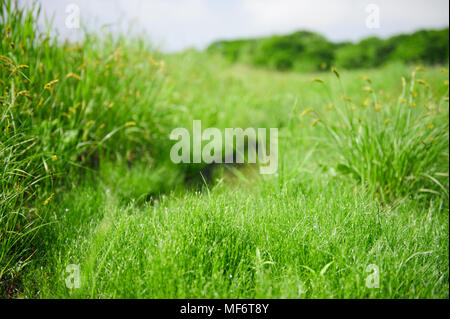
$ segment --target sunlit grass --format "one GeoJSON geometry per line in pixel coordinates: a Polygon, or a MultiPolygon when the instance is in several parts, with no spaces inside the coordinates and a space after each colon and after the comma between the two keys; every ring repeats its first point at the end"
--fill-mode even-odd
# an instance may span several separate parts
{"type": "Polygon", "coordinates": [[[448,67],[419,67],[394,64],[375,70],[336,70],[314,74],[282,73],[229,64],[220,58],[193,51],[172,55],[159,54],[144,39],[104,34],[89,35],[80,44],[61,43],[36,29],[36,11],[21,11],[2,0],[0,55],[0,162],[0,293],[2,297],[159,298],[238,298],[448,298],[449,249],[448,244],[448,67]],[[279,171],[272,177],[252,173],[253,167],[177,166],[169,161],[170,131],[176,127],[191,128],[193,119],[202,120],[202,127],[279,127],[279,171]],[[81,288],[68,289],[65,284],[66,266],[77,263],[81,270],[81,288]],[[380,271],[380,288],[366,287],[369,265],[376,265],[380,271]],[[200,175],[200,169],[211,169],[210,179],[200,175]]]}

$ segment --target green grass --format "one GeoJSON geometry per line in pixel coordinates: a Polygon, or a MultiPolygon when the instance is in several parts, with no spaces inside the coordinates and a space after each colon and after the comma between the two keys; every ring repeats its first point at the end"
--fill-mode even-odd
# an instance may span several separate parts
{"type": "Polygon", "coordinates": [[[439,66],[431,66],[425,71],[413,65],[393,64],[378,69],[345,71],[310,74],[276,72],[229,64],[224,59],[192,51],[171,55],[158,54],[143,38],[114,37],[107,34],[89,35],[79,44],[60,43],[36,31],[37,12],[13,10],[8,2],[2,1],[0,56],[1,103],[0,108],[0,183],[0,296],[34,298],[426,298],[449,298],[448,73],[439,66]],[[170,160],[170,131],[176,127],[191,128],[193,119],[202,120],[202,127],[279,127],[279,167],[277,175],[260,176],[255,166],[174,165],[170,160]],[[67,265],[80,265],[81,288],[66,288],[67,265]],[[379,267],[380,288],[366,287],[370,264],[379,267]]]}
{"type": "Polygon", "coordinates": [[[35,263],[23,278],[25,297],[84,298],[276,298],[440,298],[448,296],[448,216],[442,210],[443,201],[434,202],[422,207],[412,203],[394,208],[384,208],[361,191],[353,191],[338,181],[315,183],[310,180],[304,185],[282,183],[280,179],[274,179],[248,189],[234,188],[221,184],[205,192],[193,192],[163,196],[155,203],[139,207],[132,203],[120,206],[114,191],[106,186],[81,185],[62,197],[54,209],[54,226],[41,234],[41,253],[34,258],[35,263]],[[82,288],[71,290],[65,287],[66,267],[70,264],[80,264],[82,278],[82,288]],[[367,265],[376,264],[380,270],[380,289],[369,289],[365,285],[367,265]]]}

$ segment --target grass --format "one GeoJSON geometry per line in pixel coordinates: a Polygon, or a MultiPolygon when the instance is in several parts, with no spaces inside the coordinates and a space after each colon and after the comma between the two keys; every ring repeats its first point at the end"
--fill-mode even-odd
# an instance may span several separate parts
{"type": "Polygon", "coordinates": [[[1,180],[0,214],[0,297],[50,298],[449,298],[448,72],[440,66],[420,67],[398,63],[374,70],[339,71],[313,74],[282,73],[229,64],[219,57],[193,51],[170,55],[159,54],[142,38],[128,38],[106,34],[89,35],[79,44],[61,43],[44,32],[35,32],[38,9],[20,11],[8,1],[1,1],[0,74],[1,97],[0,140],[1,180]],[[202,120],[202,127],[279,127],[279,169],[276,175],[260,176],[254,166],[176,165],[170,162],[170,131],[176,127],[191,128],[193,119],[202,120]],[[81,288],[66,288],[67,265],[80,265],[81,288]],[[365,284],[372,273],[371,264],[379,269],[379,288],[370,288],[365,284]]]}
{"type": "Polygon", "coordinates": [[[277,181],[264,183],[261,188],[244,190],[220,184],[207,192],[192,192],[163,196],[155,203],[138,208],[133,203],[120,207],[112,189],[104,188],[93,188],[91,184],[82,186],[63,197],[55,210],[55,226],[42,237],[42,253],[35,257],[36,266],[23,279],[26,284],[24,296],[54,298],[242,298],[414,298],[445,297],[447,293],[448,242],[447,238],[448,218],[440,209],[441,201],[419,209],[413,204],[403,205],[394,209],[384,209],[363,192],[343,191],[337,196],[336,190],[349,188],[337,181],[303,187],[299,185],[282,185],[277,181]],[[82,279],[82,288],[71,290],[65,287],[66,267],[70,264],[80,264],[82,279]],[[381,289],[368,289],[365,285],[367,265],[376,264],[380,269],[381,289]]]}

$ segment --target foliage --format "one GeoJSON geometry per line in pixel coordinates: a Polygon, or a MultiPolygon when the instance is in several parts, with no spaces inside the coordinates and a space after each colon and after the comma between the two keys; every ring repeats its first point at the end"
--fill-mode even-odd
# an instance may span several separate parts
{"type": "Polygon", "coordinates": [[[449,63],[449,28],[439,30],[421,30],[411,34],[404,34],[385,39],[374,37],[364,39],[357,43],[332,43],[316,33],[301,31],[286,35],[254,39],[215,42],[208,47],[208,52],[221,54],[232,62],[241,62],[279,70],[311,71],[322,70],[332,65],[349,69],[358,68],[372,68],[399,61],[404,63],[441,64],[449,63]]]}

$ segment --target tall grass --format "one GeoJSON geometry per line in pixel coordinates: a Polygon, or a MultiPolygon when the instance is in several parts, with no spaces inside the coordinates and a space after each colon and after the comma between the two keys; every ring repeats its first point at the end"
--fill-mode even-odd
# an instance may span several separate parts
{"type": "Polygon", "coordinates": [[[42,207],[53,199],[55,194],[78,178],[77,174],[91,168],[96,168],[103,157],[125,163],[132,163],[137,157],[141,163],[156,166],[165,143],[166,127],[164,123],[171,119],[167,111],[162,118],[155,106],[155,102],[166,71],[164,61],[159,60],[158,54],[140,38],[113,37],[110,33],[100,36],[86,35],[81,43],[60,43],[56,37],[50,37],[49,33],[39,30],[37,23],[40,12],[39,7],[24,9],[17,4],[9,0],[1,2],[0,78],[1,96],[0,140],[1,178],[0,227],[1,232],[0,261],[0,283],[6,273],[15,271],[17,262],[31,255],[29,242],[42,214],[42,207]]]}
{"type": "Polygon", "coordinates": [[[1,1],[0,40],[0,191],[0,296],[63,297],[412,297],[448,296],[448,215],[442,213],[448,206],[448,81],[448,74],[418,70],[412,76],[405,65],[370,71],[378,79],[349,79],[357,73],[328,74],[308,85],[310,75],[264,71],[229,64],[222,59],[195,52],[162,56],[144,38],[105,34],[87,34],[77,43],[61,42],[38,27],[39,7],[24,10],[10,1],[1,1]],[[202,119],[202,127],[278,127],[280,131],[280,173],[266,178],[253,177],[245,171],[219,170],[216,179],[204,180],[197,166],[176,166],[169,161],[169,132],[175,127],[191,127],[193,119],[202,119]],[[368,291],[358,278],[364,275],[364,265],[374,262],[382,265],[389,282],[385,291],[368,291]],[[60,277],[68,264],[80,263],[84,278],[81,290],[69,291],[60,277]],[[195,175],[204,185],[204,193],[187,190],[186,179],[195,175]],[[403,88],[399,74],[405,77],[403,88]],[[405,262],[415,266],[406,269],[405,262]]]}
{"type": "MultiPolygon", "coordinates": [[[[431,194],[448,199],[448,155],[449,142],[448,105],[448,71],[441,68],[442,75],[431,85],[418,75],[426,75],[426,70],[420,67],[407,78],[403,77],[398,79],[402,86],[402,92],[398,98],[383,99],[377,95],[377,91],[369,77],[362,75],[359,80],[364,100],[360,101],[359,93],[355,99],[345,94],[345,90],[341,83],[341,96],[339,100],[332,96],[328,109],[319,111],[307,110],[304,115],[311,113],[315,124],[322,124],[329,134],[338,162],[336,167],[341,173],[351,175],[382,201],[391,203],[409,197],[415,197],[425,194],[431,194]]],[[[341,82],[341,75],[334,69],[337,80],[341,82]]],[[[318,79],[313,80],[324,85],[329,85],[318,79]]]]}

